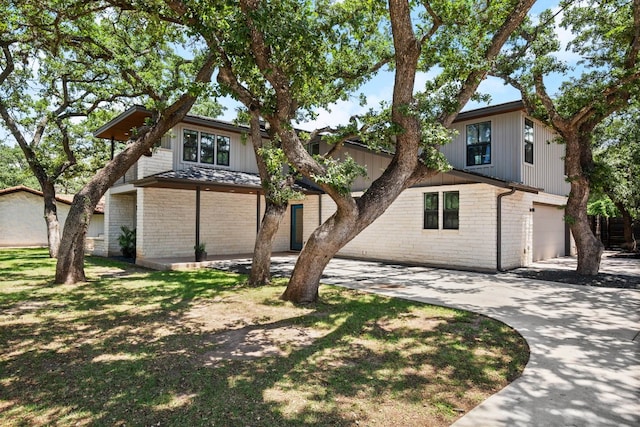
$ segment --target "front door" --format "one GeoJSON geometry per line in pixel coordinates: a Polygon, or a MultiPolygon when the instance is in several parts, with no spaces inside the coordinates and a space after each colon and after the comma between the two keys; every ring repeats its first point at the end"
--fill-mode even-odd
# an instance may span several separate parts
{"type": "Polygon", "coordinates": [[[291,250],[300,251],[303,246],[303,205],[300,204],[296,205],[291,205],[291,214],[290,247],[291,250]]]}

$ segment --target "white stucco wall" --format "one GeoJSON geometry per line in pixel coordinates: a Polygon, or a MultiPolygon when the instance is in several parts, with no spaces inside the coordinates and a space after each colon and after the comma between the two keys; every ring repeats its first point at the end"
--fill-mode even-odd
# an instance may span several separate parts
{"type": "MultiPolygon", "coordinates": [[[[44,218],[44,204],[43,197],[26,191],[17,191],[12,193],[1,195],[0,200],[0,246],[7,247],[34,246],[48,246],[47,229],[44,218]]],[[[104,233],[104,220],[102,214],[94,214],[87,233],[87,237],[96,237],[104,233]]],[[[57,205],[58,218],[62,231],[69,212],[70,206],[58,200],[57,205]]]]}

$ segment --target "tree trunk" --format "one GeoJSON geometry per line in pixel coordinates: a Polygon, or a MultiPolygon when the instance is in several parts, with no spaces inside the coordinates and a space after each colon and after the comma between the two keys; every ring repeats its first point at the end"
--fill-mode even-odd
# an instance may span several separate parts
{"type": "Polygon", "coordinates": [[[47,229],[47,233],[49,254],[51,258],[57,258],[60,245],[60,226],[57,214],[57,209],[54,184],[48,181],[41,184],[43,192],[44,204],[44,218],[47,229]]]}
{"type": "Polygon", "coordinates": [[[636,251],[636,242],[633,231],[633,218],[629,212],[622,203],[616,203],[616,206],[621,214],[623,222],[623,226],[624,244],[622,245],[623,249],[631,251],[636,251]]]}
{"type": "Polygon", "coordinates": [[[565,219],[569,224],[576,243],[577,251],[577,274],[593,276],[598,274],[602,254],[604,250],[604,245],[594,234],[590,226],[587,211],[587,207],[590,190],[590,183],[586,171],[591,170],[593,163],[590,132],[574,130],[567,128],[562,136],[566,144],[565,163],[571,190],[567,202],[565,219]]]}
{"type": "Polygon", "coordinates": [[[338,211],[313,232],[307,241],[299,256],[286,289],[281,298],[284,300],[302,304],[317,302],[319,285],[324,269],[336,253],[357,234],[359,230],[365,227],[356,227],[358,213],[354,212],[348,214],[338,211]]]}
{"type": "Polygon", "coordinates": [[[60,250],[57,264],[55,282],[58,283],[70,284],[87,281],[84,270],[84,249],[85,237],[96,205],[103,194],[94,186],[85,186],[74,198],[69,214],[65,223],[64,236],[60,246],[60,250]]]}
{"type": "Polygon", "coordinates": [[[281,205],[274,204],[267,199],[265,212],[256,238],[250,274],[248,284],[255,287],[269,284],[271,280],[270,269],[273,242],[283,218],[287,210],[287,204],[281,205]]]}

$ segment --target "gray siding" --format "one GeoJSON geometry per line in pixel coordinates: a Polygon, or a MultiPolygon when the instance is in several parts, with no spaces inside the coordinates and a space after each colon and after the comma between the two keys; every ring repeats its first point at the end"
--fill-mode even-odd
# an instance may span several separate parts
{"type": "Polygon", "coordinates": [[[445,145],[440,149],[453,167],[488,176],[510,181],[521,182],[520,175],[520,166],[522,161],[523,129],[524,118],[520,111],[454,123],[453,127],[458,133],[450,144],[445,145]],[[486,121],[491,121],[491,164],[466,167],[466,125],[477,123],[486,121]]]}
{"type": "Polygon", "coordinates": [[[224,130],[220,130],[189,124],[181,124],[174,128],[172,145],[174,148],[174,170],[182,170],[194,165],[203,166],[207,166],[238,171],[254,173],[258,173],[254,152],[250,141],[244,141],[239,133],[235,133],[224,130]],[[188,162],[183,161],[183,152],[182,137],[184,128],[188,129],[213,133],[230,137],[231,141],[230,145],[229,166],[217,166],[188,162]]]}
{"type": "MultiPolygon", "coordinates": [[[[347,144],[337,154],[336,158],[342,159],[349,155],[360,165],[364,166],[367,171],[367,177],[358,177],[354,182],[351,189],[353,191],[362,191],[368,188],[372,182],[381,176],[391,160],[391,156],[366,150],[366,149],[347,144]]],[[[320,152],[322,154],[326,153],[330,147],[325,143],[321,143],[320,152]]]]}
{"type": "Polygon", "coordinates": [[[556,135],[552,130],[540,123],[534,120],[534,160],[533,164],[523,163],[523,168],[522,181],[527,185],[543,189],[547,193],[559,195],[563,196],[567,196],[570,190],[570,184],[566,181],[564,173],[564,166],[565,144],[560,144],[555,141],[556,135]]]}

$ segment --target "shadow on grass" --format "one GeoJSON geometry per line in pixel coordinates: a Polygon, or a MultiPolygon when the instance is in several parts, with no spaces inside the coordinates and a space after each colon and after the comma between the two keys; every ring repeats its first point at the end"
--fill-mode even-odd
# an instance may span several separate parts
{"type": "MultiPolygon", "coordinates": [[[[504,385],[492,373],[507,366],[508,376],[517,377],[526,361],[513,355],[525,345],[522,339],[503,326],[480,316],[462,312],[433,317],[436,326],[428,329],[413,328],[409,322],[391,330],[384,323],[415,316],[414,311],[420,304],[329,288],[323,291],[323,300],[309,313],[272,322],[243,326],[241,333],[292,326],[319,327],[328,332],[305,347],[292,349],[288,357],[263,357],[250,360],[227,359],[206,364],[206,354],[216,349],[220,332],[206,332],[184,319],[184,312],[200,300],[210,301],[231,291],[244,292],[243,277],[205,270],[193,272],[139,272],[125,279],[119,277],[63,288],[47,294],[55,308],[35,306],[6,320],[0,328],[0,347],[4,349],[0,362],[0,420],[33,425],[56,422],[60,425],[88,422],[93,425],[229,425],[352,425],[357,421],[366,423],[380,407],[396,402],[431,411],[421,403],[433,395],[449,415],[441,420],[444,426],[456,416],[456,408],[474,406],[462,395],[467,390],[482,390],[489,394],[504,385]],[[475,350],[487,347],[512,348],[503,357],[492,359],[475,350]],[[35,319],[19,319],[19,315],[35,314],[35,319]],[[364,397],[364,407],[356,402],[364,397]]],[[[33,295],[20,290],[3,308],[29,307],[33,295]]],[[[402,414],[393,419],[406,425],[419,424],[421,414],[402,414]]],[[[37,295],[42,288],[34,286],[33,292],[37,295]]],[[[101,261],[88,261],[103,268],[101,261]]],[[[20,272],[27,281],[28,271],[20,272]]],[[[125,268],[117,264],[108,265],[114,268],[125,268]]]]}

